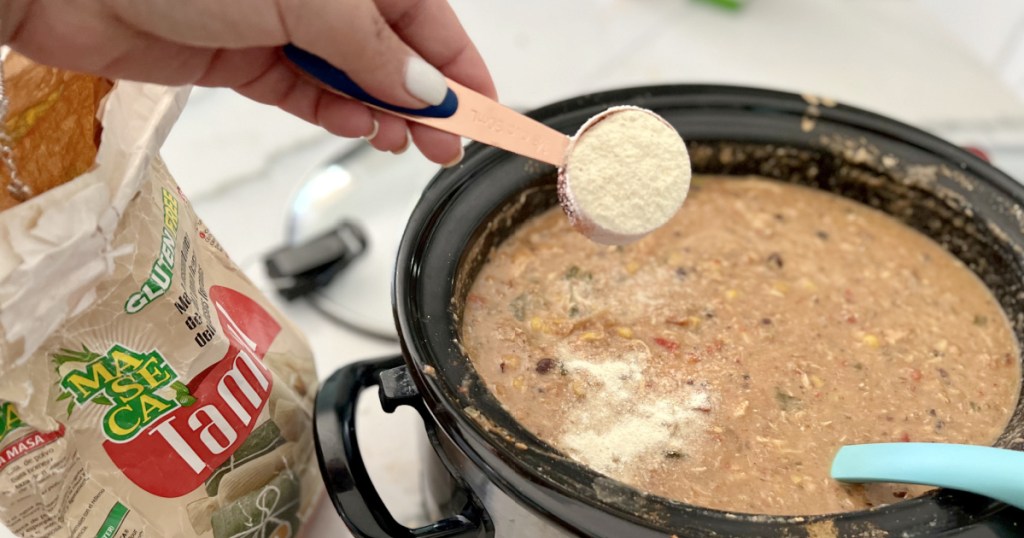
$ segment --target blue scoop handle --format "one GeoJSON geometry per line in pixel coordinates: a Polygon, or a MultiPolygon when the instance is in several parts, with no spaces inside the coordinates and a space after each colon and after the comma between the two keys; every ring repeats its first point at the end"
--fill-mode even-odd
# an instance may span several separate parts
{"type": "Polygon", "coordinates": [[[416,116],[434,118],[448,118],[455,114],[458,107],[458,96],[449,88],[442,103],[418,109],[405,108],[389,104],[374,97],[368,93],[351,79],[345,72],[333,66],[320,57],[293,45],[289,44],[282,48],[284,55],[300,70],[331,89],[344,95],[377,108],[410,116],[416,116]]]}
{"type": "Polygon", "coordinates": [[[831,469],[833,479],[845,482],[890,482],[929,485],[965,491],[986,496],[1024,510],[1024,453],[1013,450],[982,446],[934,443],[880,443],[844,446],[836,454],[831,469]]]}

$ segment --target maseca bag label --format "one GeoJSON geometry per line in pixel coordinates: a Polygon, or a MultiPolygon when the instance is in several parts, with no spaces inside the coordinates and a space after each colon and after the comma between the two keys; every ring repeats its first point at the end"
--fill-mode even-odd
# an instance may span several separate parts
{"type": "MultiPolygon", "coordinates": [[[[310,414],[317,380],[309,345],[229,259],[196,215],[155,152],[185,98],[183,91],[132,83],[117,83],[98,109],[103,128],[94,166],[71,181],[0,213],[0,437],[0,521],[19,536],[286,538],[298,535],[323,489],[313,452],[310,414]]],[[[50,101],[74,98],[74,89],[60,82],[58,92],[42,99],[33,113],[62,110],[50,101]]]]}
{"type": "MultiPolygon", "coordinates": [[[[91,403],[104,408],[101,424],[105,439],[103,445],[109,457],[131,481],[148,492],[164,497],[179,497],[199,487],[233,454],[250,435],[271,393],[274,376],[262,362],[270,345],[281,329],[272,316],[248,297],[230,289],[214,285],[209,293],[224,326],[222,331],[230,344],[223,358],[186,384],[156,349],[140,353],[116,344],[101,356],[84,349],[78,353],[67,351],[54,356],[61,364],[63,394],[56,399],[69,401],[69,415],[76,405],[91,403]]],[[[188,304],[187,294],[177,304],[188,304]]]]}

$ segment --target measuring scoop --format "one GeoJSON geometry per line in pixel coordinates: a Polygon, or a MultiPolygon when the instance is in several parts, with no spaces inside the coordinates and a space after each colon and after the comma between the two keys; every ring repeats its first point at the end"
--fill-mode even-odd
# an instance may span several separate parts
{"type": "Polygon", "coordinates": [[[934,443],[900,443],[855,444],[841,447],[834,458],[831,470],[832,478],[844,482],[860,483],[869,482],[886,482],[928,485],[960,490],[986,496],[1024,510],[1024,453],[1013,450],[983,446],[934,443]]]}
{"type": "MultiPolygon", "coordinates": [[[[286,45],[282,51],[295,67],[330,90],[361,102],[377,110],[559,167],[558,182],[560,203],[576,229],[594,241],[610,244],[622,244],[636,240],[664,224],[680,207],[688,192],[690,180],[690,164],[685,145],[673,127],[653,112],[635,107],[614,107],[590,119],[575,136],[570,137],[449,79],[447,94],[440,104],[417,109],[394,106],[370,95],[346,74],[318,56],[293,45],[286,45]],[[598,176],[603,183],[596,186],[569,172],[566,166],[574,149],[589,130],[612,115],[626,112],[648,114],[656,118],[678,138],[678,154],[683,156],[685,168],[677,162],[669,181],[661,174],[655,196],[645,196],[647,184],[628,171],[641,168],[622,162],[625,173],[598,176]],[[606,196],[577,196],[572,193],[592,193],[607,188],[606,196]]],[[[612,152],[641,141],[624,140],[607,149],[612,152]]],[[[638,151],[621,151],[633,159],[644,158],[642,146],[638,151]]]]}

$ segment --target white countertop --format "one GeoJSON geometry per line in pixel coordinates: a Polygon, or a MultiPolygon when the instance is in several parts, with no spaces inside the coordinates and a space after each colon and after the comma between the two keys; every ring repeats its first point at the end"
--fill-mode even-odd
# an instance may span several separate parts
{"type": "MultiPolygon", "coordinates": [[[[732,13],[695,0],[516,0],[452,0],[453,5],[488,62],[503,101],[514,108],[531,108],[578,94],[626,86],[666,83],[704,82],[749,85],[824,95],[935,131],[957,143],[979,145],[992,151],[997,165],[1024,173],[1024,106],[1002,82],[913,0],[862,0],[858,2],[809,0],[749,0],[745,9],[732,13]]],[[[224,90],[197,89],[164,149],[164,157],[195,208],[225,248],[258,284],[267,287],[260,257],[283,241],[286,201],[315,165],[353,145],[273,109],[252,103],[224,90]]],[[[360,410],[360,442],[383,497],[401,521],[414,522],[420,517],[419,468],[414,453],[419,418],[409,410],[387,417],[371,399],[360,410]]],[[[281,303],[282,310],[307,334],[314,348],[321,378],[350,361],[396,353],[397,344],[365,337],[329,322],[305,303],[281,303]]],[[[320,509],[307,536],[350,536],[331,508],[320,509]]]]}

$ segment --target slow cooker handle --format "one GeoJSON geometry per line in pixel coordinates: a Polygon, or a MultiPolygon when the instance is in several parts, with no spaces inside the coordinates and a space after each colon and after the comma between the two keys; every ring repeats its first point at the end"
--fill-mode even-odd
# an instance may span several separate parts
{"type": "MultiPolygon", "coordinates": [[[[367,471],[358,446],[355,420],[358,397],[366,389],[380,384],[380,373],[405,365],[403,356],[362,361],[343,367],[330,376],[322,385],[316,397],[314,427],[317,455],[321,472],[334,507],[356,537],[377,538],[481,538],[487,535],[483,521],[483,509],[471,500],[460,514],[414,529],[403,526],[394,519],[378,494],[367,471]]],[[[424,406],[418,397],[405,399],[399,403],[414,407],[426,419],[424,406]]]]}

